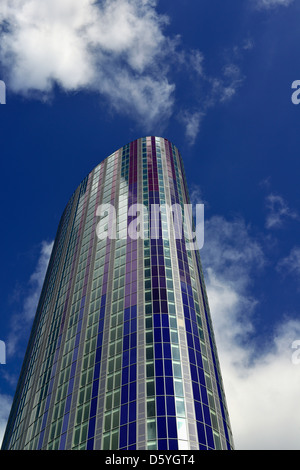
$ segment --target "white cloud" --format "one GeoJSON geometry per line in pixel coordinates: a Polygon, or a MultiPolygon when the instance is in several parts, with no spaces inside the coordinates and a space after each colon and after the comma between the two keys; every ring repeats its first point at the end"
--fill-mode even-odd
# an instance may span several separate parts
{"type": "Polygon", "coordinates": [[[229,63],[217,78],[210,77],[204,69],[204,55],[199,49],[179,49],[180,35],[170,37],[165,34],[165,27],[169,21],[168,16],[157,13],[156,0],[104,0],[100,2],[88,0],[3,0],[0,4],[0,21],[2,25],[0,49],[0,62],[6,72],[5,80],[10,91],[45,100],[50,99],[56,83],[65,91],[89,90],[99,95],[109,109],[129,115],[142,125],[148,133],[155,126],[164,125],[175,109],[175,91],[176,73],[169,80],[170,70],[184,73],[190,80],[193,91],[194,109],[180,112],[189,142],[193,144],[200,129],[201,120],[209,107],[227,101],[235,95],[244,80],[237,65],[229,63]],[[202,84],[209,89],[200,90],[202,84]]]}
{"type": "Polygon", "coordinates": [[[243,221],[239,220],[230,222],[221,217],[214,217],[206,222],[205,235],[206,241],[201,253],[206,279],[206,284],[217,344],[236,449],[300,449],[298,434],[300,418],[300,410],[298,406],[299,384],[299,367],[292,362],[292,342],[300,338],[300,321],[285,317],[283,312],[281,324],[276,327],[270,326],[268,339],[264,334],[264,344],[258,342],[259,333],[256,329],[255,322],[256,308],[260,300],[254,296],[252,287],[257,269],[264,269],[267,265],[262,248],[243,221]]]}
{"type": "Polygon", "coordinates": [[[20,312],[16,314],[12,317],[10,332],[6,341],[7,355],[10,356],[14,355],[18,350],[18,342],[23,339],[24,331],[28,334],[28,328],[30,328],[32,321],[35,315],[38,302],[52,250],[53,242],[42,242],[39,258],[35,269],[29,280],[27,288],[27,293],[23,301],[20,312]]]}
{"type": "Polygon", "coordinates": [[[23,94],[39,93],[43,96],[50,94],[55,82],[68,91],[77,90],[83,88],[95,91],[106,97],[118,110],[138,113],[138,118],[142,116],[149,125],[157,119],[169,116],[173,101],[174,84],[168,82],[163,63],[166,56],[172,49],[172,41],[163,35],[163,28],[167,21],[166,17],[158,14],[155,9],[156,0],[107,0],[100,3],[92,0],[8,0],[3,0],[0,5],[0,20],[5,26],[1,41],[0,58],[9,73],[8,83],[11,90],[23,94]]]}
{"type": "Polygon", "coordinates": [[[282,196],[272,193],[266,197],[266,207],[268,212],[266,220],[266,228],[271,229],[275,228],[279,228],[283,226],[287,219],[299,219],[299,216],[296,211],[292,210],[282,196]]]}

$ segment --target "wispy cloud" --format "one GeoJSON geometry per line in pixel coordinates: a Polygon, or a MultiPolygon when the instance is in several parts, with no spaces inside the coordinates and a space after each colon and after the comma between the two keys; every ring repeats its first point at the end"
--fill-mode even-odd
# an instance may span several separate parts
{"type": "Polygon", "coordinates": [[[288,204],[282,196],[277,194],[271,193],[266,198],[266,206],[267,212],[266,224],[266,228],[273,229],[282,227],[287,220],[290,219],[298,220],[299,216],[297,212],[291,209],[288,204]]]}
{"type": "Polygon", "coordinates": [[[183,124],[185,128],[185,133],[187,140],[191,146],[194,144],[200,128],[201,122],[205,115],[206,114],[199,111],[191,112],[193,111],[186,111],[181,113],[180,118],[180,119],[183,124]]]}
{"type": "Polygon", "coordinates": [[[4,435],[7,421],[10,412],[12,401],[12,397],[8,396],[9,395],[0,394],[0,448],[1,446],[4,435]]]}
{"type": "Polygon", "coordinates": [[[238,449],[299,449],[298,430],[300,415],[298,404],[298,396],[299,366],[292,363],[292,351],[291,346],[294,340],[300,338],[300,320],[286,317],[284,311],[282,315],[282,322],[269,331],[269,335],[263,344],[257,342],[258,333],[255,320],[260,300],[254,294],[253,283],[258,273],[267,268],[268,264],[263,252],[263,248],[242,219],[230,221],[220,217],[213,217],[205,223],[206,242],[201,252],[202,261],[206,274],[206,283],[219,354],[222,372],[236,447],[238,449]]]}
{"type": "Polygon", "coordinates": [[[294,0],[254,0],[255,4],[258,8],[262,8],[268,9],[280,6],[288,6],[294,2],[294,0]]]}
{"type": "MultiPolygon", "coordinates": [[[[200,85],[201,91],[198,90],[194,97],[193,109],[182,110],[180,114],[180,119],[185,128],[185,135],[192,146],[194,144],[200,130],[202,121],[210,110],[216,106],[228,103],[238,92],[244,82],[245,77],[242,73],[240,68],[235,62],[231,61],[226,62],[226,64],[221,70],[219,76],[211,76],[205,69],[203,62],[203,56],[199,53],[201,57],[201,62],[199,59],[196,75],[199,75],[197,79],[200,85]]],[[[233,51],[234,55],[238,54],[233,51]]],[[[248,51],[248,48],[243,49],[248,51]]]]}
{"type": "Polygon", "coordinates": [[[278,262],[277,269],[282,272],[285,273],[295,275],[300,281],[300,247],[296,246],[297,247],[293,247],[288,256],[287,256],[278,262]]]}
{"type": "Polygon", "coordinates": [[[12,356],[18,352],[18,345],[24,338],[24,334],[27,335],[35,314],[40,294],[44,280],[50,257],[53,245],[53,242],[42,242],[39,257],[34,271],[31,276],[25,289],[26,294],[22,293],[24,297],[19,311],[12,317],[11,322],[10,331],[6,341],[7,353],[8,356],[12,356]]]}
{"type": "MultiPolygon", "coordinates": [[[[12,316],[8,335],[6,341],[7,364],[11,363],[14,357],[24,355],[24,345],[27,340],[36,310],[40,294],[48,265],[52,250],[53,242],[42,242],[38,259],[34,270],[27,284],[20,295],[23,300],[20,306],[20,310],[12,316]]],[[[0,393],[0,447],[4,435],[6,424],[12,403],[12,399],[9,395],[0,393]]],[[[15,389],[17,378],[12,371],[5,366],[1,371],[1,379],[15,389]]]]}

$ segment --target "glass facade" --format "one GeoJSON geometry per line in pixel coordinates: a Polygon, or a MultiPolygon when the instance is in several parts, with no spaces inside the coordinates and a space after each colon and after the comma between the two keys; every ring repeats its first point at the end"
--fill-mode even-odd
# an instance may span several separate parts
{"type": "Polygon", "coordinates": [[[185,237],[175,237],[175,224],[164,213],[156,212],[149,218],[153,205],[179,204],[182,209],[189,199],[181,156],[175,146],[164,138],[144,137],[126,145],[105,159],[84,179],[72,196],[61,218],[2,446],[3,449],[75,449],[171,450],[232,449],[233,443],[199,254],[189,247],[185,237]],[[129,236],[127,231],[138,219],[141,236],[129,236]],[[147,209],[136,214],[130,212],[134,203],[147,209]],[[98,212],[109,203],[116,211],[98,212]]]}

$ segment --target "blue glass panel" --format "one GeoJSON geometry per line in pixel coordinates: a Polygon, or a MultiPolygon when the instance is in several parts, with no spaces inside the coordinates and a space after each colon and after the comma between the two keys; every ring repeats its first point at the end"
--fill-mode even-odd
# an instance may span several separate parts
{"type": "Polygon", "coordinates": [[[167,415],[170,416],[174,416],[176,415],[175,404],[174,396],[168,396],[166,397],[167,409],[167,415]]]}
{"type": "Polygon", "coordinates": [[[90,438],[94,436],[95,430],[96,417],[95,416],[89,420],[89,427],[88,434],[88,438],[90,438]]]}
{"type": "Polygon", "coordinates": [[[169,417],[167,418],[168,426],[168,435],[169,439],[177,439],[177,435],[176,418],[174,417],[169,417]]]}
{"type": "Polygon", "coordinates": [[[190,363],[192,364],[196,364],[196,359],[194,350],[192,348],[188,348],[190,363]]]}
{"type": "Polygon", "coordinates": [[[124,327],[123,332],[124,336],[129,334],[129,321],[127,321],[124,323],[124,327]]]}
{"type": "Polygon", "coordinates": [[[95,364],[94,371],[94,379],[98,379],[99,378],[100,370],[100,362],[98,362],[95,364]]]}
{"type": "Polygon", "coordinates": [[[162,340],[161,329],[159,328],[154,328],[154,339],[155,343],[163,341],[162,340]]]}
{"type": "Polygon", "coordinates": [[[124,322],[128,321],[130,318],[130,307],[129,307],[125,309],[124,312],[124,322]]]}
{"type": "Polygon", "coordinates": [[[191,373],[191,377],[192,381],[198,382],[198,380],[197,369],[195,365],[191,364],[190,367],[191,373]]]}
{"type": "Polygon", "coordinates": [[[164,395],[164,381],[163,377],[156,377],[156,394],[159,395],[164,395]]]}
{"type": "Polygon", "coordinates": [[[203,416],[201,403],[196,401],[194,402],[195,408],[195,416],[197,421],[201,421],[202,423],[203,419],[203,416]]]}
{"type": "Polygon", "coordinates": [[[128,419],[128,405],[126,404],[122,404],[124,405],[121,405],[120,424],[122,425],[127,423],[128,419]]]}
{"type": "Polygon", "coordinates": [[[121,391],[121,403],[127,403],[128,401],[128,385],[123,385],[121,391]]]}
{"type": "Polygon", "coordinates": [[[124,367],[122,370],[122,385],[127,384],[129,380],[128,381],[129,369],[128,367],[124,367]]]}
{"type": "Polygon", "coordinates": [[[198,368],[198,372],[199,380],[201,384],[205,384],[205,376],[203,368],[198,367],[197,370],[198,368]]]}
{"type": "Polygon", "coordinates": [[[135,365],[131,365],[130,368],[130,382],[136,382],[136,365],[134,364],[135,365]]]}
{"type": "Polygon", "coordinates": [[[131,333],[135,333],[137,330],[137,320],[136,318],[132,318],[131,321],[131,333]]]}
{"type": "Polygon", "coordinates": [[[211,428],[207,426],[206,429],[207,439],[207,443],[209,447],[213,448],[215,447],[214,444],[213,436],[213,432],[211,428]]]}
{"type": "Polygon", "coordinates": [[[129,347],[129,336],[127,335],[128,336],[124,336],[123,341],[123,350],[127,350],[129,347]]]}
{"type": "Polygon", "coordinates": [[[166,414],[165,403],[165,397],[163,396],[158,396],[156,397],[157,409],[157,415],[160,416],[164,415],[166,414]]]}
{"type": "Polygon", "coordinates": [[[62,450],[65,448],[66,439],[67,433],[66,433],[61,436],[61,437],[59,449],[62,450]]]}
{"type": "Polygon", "coordinates": [[[165,359],[164,363],[165,371],[165,375],[168,376],[172,376],[172,361],[168,359],[165,359]]]}
{"type": "Polygon", "coordinates": [[[137,306],[135,305],[131,307],[131,318],[135,318],[137,315],[137,306]]]}
{"type": "Polygon", "coordinates": [[[169,450],[178,450],[178,441],[174,439],[169,439],[169,450]]]}
{"type": "Polygon", "coordinates": [[[124,368],[128,366],[129,364],[129,351],[128,347],[125,351],[124,349],[123,356],[123,360],[122,367],[124,368]]]}
{"type": "Polygon", "coordinates": [[[156,288],[152,290],[152,296],[153,300],[159,300],[159,290],[160,289],[156,288]]]}
{"type": "Polygon", "coordinates": [[[200,394],[199,387],[198,383],[194,382],[192,382],[192,385],[194,397],[195,400],[200,401],[200,394]]]}
{"type": "Polygon", "coordinates": [[[161,439],[165,439],[167,436],[166,425],[166,421],[165,417],[158,417],[157,420],[157,430],[158,438],[161,439]]]}
{"type": "Polygon", "coordinates": [[[162,350],[162,345],[161,343],[157,343],[154,345],[155,353],[155,357],[157,358],[161,358],[163,357],[162,350]]]}
{"type": "Polygon", "coordinates": [[[163,344],[164,356],[165,358],[169,358],[170,360],[171,356],[171,347],[169,343],[165,343],[163,344]]]}
{"type": "Polygon", "coordinates": [[[161,288],[160,291],[160,297],[162,301],[165,300],[167,300],[167,292],[165,288],[161,288]]]}
{"type": "Polygon", "coordinates": [[[69,413],[65,415],[63,421],[63,423],[61,431],[62,434],[66,432],[67,430],[69,418],[69,413]]]}
{"type": "Polygon", "coordinates": [[[99,381],[98,379],[93,382],[92,391],[92,397],[96,397],[98,395],[98,391],[99,381]]]}
{"type": "Polygon", "coordinates": [[[92,438],[91,440],[90,438],[87,442],[87,450],[93,450],[94,443],[94,439],[92,438]]]}
{"type": "Polygon", "coordinates": [[[120,427],[120,447],[126,447],[127,445],[127,426],[125,425],[120,427]]]}
{"type": "Polygon", "coordinates": [[[72,395],[69,395],[66,400],[65,413],[68,413],[70,411],[72,399],[72,395]]]}
{"type": "Polygon", "coordinates": [[[137,353],[136,348],[132,348],[131,350],[130,348],[130,364],[135,364],[137,359],[136,360],[137,353]]]}
{"type": "Polygon", "coordinates": [[[100,360],[101,358],[101,349],[103,341],[103,333],[102,330],[99,334],[98,332],[97,343],[97,348],[100,349],[100,359],[97,360],[100,360]]]}
{"type": "Polygon", "coordinates": [[[163,374],[163,363],[162,359],[156,359],[155,362],[155,371],[157,376],[162,376],[163,374]]]}
{"type": "Polygon", "coordinates": [[[172,377],[167,377],[165,378],[166,390],[166,394],[169,395],[174,395],[174,386],[172,377]]]}
{"type": "Polygon", "coordinates": [[[207,405],[203,405],[203,409],[204,419],[206,424],[211,425],[211,422],[210,413],[209,409],[207,405]]]}
{"type": "MultiPolygon", "coordinates": [[[[135,421],[136,419],[136,401],[132,402],[130,402],[129,405],[129,421],[132,422],[130,421],[135,421]]],[[[134,440],[133,442],[135,442],[134,440]]]]}
{"type": "Polygon", "coordinates": [[[92,417],[96,415],[97,407],[97,397],[96,397],[91,400],[90,415],[92,417]]]}
{"type": "Polygon", "coordinates": [[[168,450],[168,443],[167,439],[158,439],[158,450],[168,450]]]}
{"type": "Polygon", "coordinates": [[[186,294],[184,293],[182,293],[182,297],[183,303],[184,305],[188,305],[188,298],[186,294]]]}
{"type": "Polygon", "coordinates": [[[129,399],[130,401],[135,400],[136,400],[136,382],[131,382],[129,385],[129,391],[130,389],[129,395],[129,399]]]}
{"type": "Polygon", "coordinates": [[[137,337],[136,333],[132,333],[130,336],[130,347],[132,348],[136,348],[137,344],[137,337]]]}
{"type": "Polygon", "coordinates": [[[192,334],[187,332],[187,343],[190,348],[194,348],[193,339],[192,334]]]}
{"type": "Polygon", "coordinates": [[[201,394],[202,402],[208,405],[208,400],[207,391],[205,387],[206,386],[201,385],[201,394]]]}
{"type": "Polygon", "coordinates": [[[163,341],[166,343],[170,343],[170,333],[168,328],[163,328],[163,341]]]}
{"type": "Polygon", "coordinates": [[[183,305],[184,313],[185,318],[188,319],[189,319],[190,315],[189,308],[187,305],[183,305]]]}

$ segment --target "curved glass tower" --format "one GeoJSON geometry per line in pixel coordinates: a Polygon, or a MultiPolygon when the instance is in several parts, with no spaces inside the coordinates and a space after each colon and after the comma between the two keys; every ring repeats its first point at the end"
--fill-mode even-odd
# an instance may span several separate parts
{"type": "Polygon", "coordinates": [[[183,208],[189,201],[181,156],[175,146],[164,138],[144,137],[126,145],[105,159],[84,179],[72,196],[61,218],[3,442],[2,449],[80,449],[168,450],[233,449],[233,443],[198,250],[190,249],[185,237],[177,237],[174,220],[159,211],[149,218],[151,207],[176,204],[183,208]]]}

